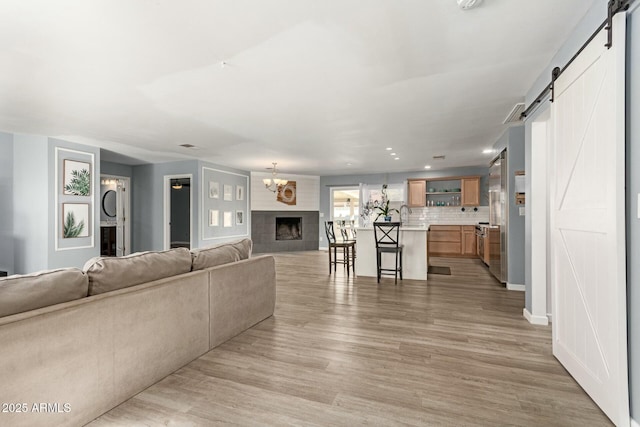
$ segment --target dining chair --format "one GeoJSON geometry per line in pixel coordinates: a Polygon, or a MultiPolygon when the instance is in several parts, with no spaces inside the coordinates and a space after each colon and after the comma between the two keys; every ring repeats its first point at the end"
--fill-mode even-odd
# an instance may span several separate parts
{"type": "Polygon", "coordinates": [[[377,279],[379,284],[382,275],[391,275],[392,272],[395,279],[395,284],[397,284],[398,273],[401,281],[403,279],[402,272],[402,263],[403,245],[400,244],[399,237],[400,222],[374,222],[374,236],[376,244],[377,279]],[[382,263],[382,253],[391,253],[395,255],[395,268],[383,268],[382,263]]]}

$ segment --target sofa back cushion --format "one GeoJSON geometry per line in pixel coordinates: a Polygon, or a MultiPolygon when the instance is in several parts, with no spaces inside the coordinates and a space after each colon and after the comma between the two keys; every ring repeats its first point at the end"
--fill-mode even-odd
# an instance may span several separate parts
{"type": "Polygon", "coordinates": [[[64,268],[23,275],[14,275],[0,279],[0,317],[23,312],[87,297],[88,293],[88,277],[78,268],[64,268]]]}
{"type": "Polygon", "coordinates": [[[215,246],[192,250],[192,271],[200,270],[228,263],[250,258],[252,250],[252,243],[251,239],[246,238],[238,241],[220,244],[215,246]]]}
{"type": "Polygon", "coordinates": [[[88,277],[89,283],[89,295],[94,295],[153,281],[189,272],[191,268],[191,256],[189,250],[185,248],[178,248],[165,251],[153,252],[141,252],[122,257],[94,257],[84,265],[84,270],[88,277]]]}

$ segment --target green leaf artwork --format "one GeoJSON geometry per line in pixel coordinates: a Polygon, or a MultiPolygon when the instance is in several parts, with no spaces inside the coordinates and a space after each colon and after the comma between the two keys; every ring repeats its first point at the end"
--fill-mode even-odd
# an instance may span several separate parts
{"type": "Polygon", "coordinates": [[[82,220],[77,225],[76,222],[75,216],[73,212],[68,212],[65,219],[63,226],[63,238],[74,238],[80,236],[84,228],[84,221],[82,220]]]}
{"type": "Polygon", "coordinates": [[[65,185],[65,192],[68,194],[83,196],[87,196],[90,195],[90,172],[86,169],[80,169],[71,171],[71,178],[68,184],[65,185]]]}

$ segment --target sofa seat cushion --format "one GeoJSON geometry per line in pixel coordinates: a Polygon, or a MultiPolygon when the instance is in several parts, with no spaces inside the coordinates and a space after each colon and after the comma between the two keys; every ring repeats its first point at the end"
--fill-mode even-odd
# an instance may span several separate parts
{"type": "Polygon", "coordinates": [[[88,293],[88,278],[79,268],[64,268],[23,275],[14,275],[0,279],[0,317],[23,312],[87,297],[88,293]]]}
{"type": "Polygon", "coordinates": [[[195,271],[217,266],[250,258],[252,250],[252,243],[251,239],[246,238],[238,241],[231,242],[209,247],[191,250],[192,258],[192,270],[195,271]]]}
{"type": "Polygon", "coordinates": [[[176,248],[171,250],[155,252],[141,252],[122,257],[94,257],[83,266],[89,281],[89,295],[95,295],[148,282],[189,272],[191,268],[191,254],[187,248],[176,248]]]}

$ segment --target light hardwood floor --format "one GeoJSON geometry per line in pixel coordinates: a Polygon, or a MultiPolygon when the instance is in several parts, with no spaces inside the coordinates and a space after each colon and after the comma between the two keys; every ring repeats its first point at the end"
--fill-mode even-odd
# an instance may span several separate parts
{"type": "Polygon", "coordinates": [[[524,292],[509,291],[497,283],[478,260],[436,258],[431,264],[451,266],[452,276],[430,275],[428,283],[405,280],[394,287],[393,278],[384,278],[379,286],[374,278],[347,278],[343,271],[328,276],[327,252],[311,252],[276,254],[278,281],[276,315],[225,343],[94,421],[90,426],[173,425],[342,425],[545,426],[593,426],[610,425],[607,419],[551,354],[551,328],[530,325],[522,316],[524,292]]]}

